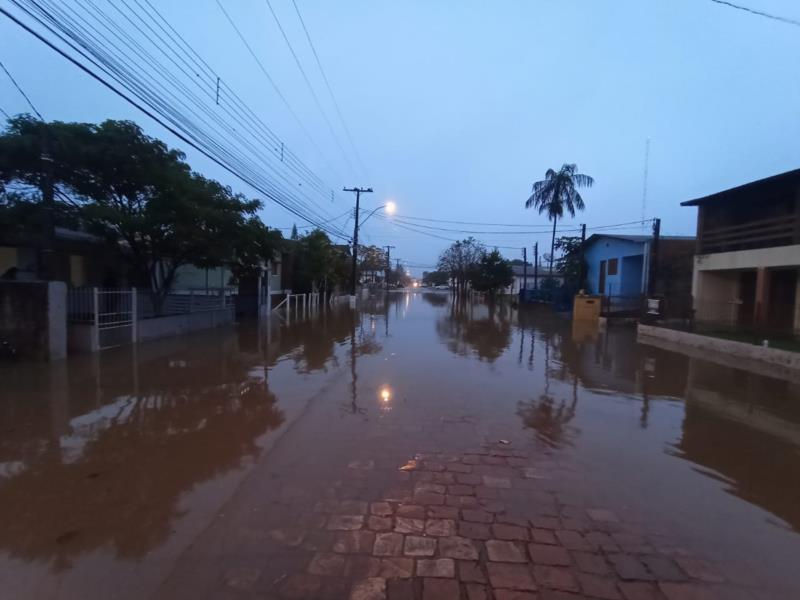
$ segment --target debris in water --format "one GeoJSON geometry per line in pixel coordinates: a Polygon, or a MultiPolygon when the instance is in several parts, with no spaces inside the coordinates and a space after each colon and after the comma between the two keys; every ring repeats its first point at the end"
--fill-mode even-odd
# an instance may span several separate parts
{"type": "Polygon", "coordinates": [[[401,471],[411,471],[416,469],[418,464],[416,460],[412,459],[398,469],[401,471]]]}
{"type": "Polygon", "coordinates": [[[509,445],[511,442],[509,440],[501,439],[500,438],[499,443],[505,445],[509,445]]]}

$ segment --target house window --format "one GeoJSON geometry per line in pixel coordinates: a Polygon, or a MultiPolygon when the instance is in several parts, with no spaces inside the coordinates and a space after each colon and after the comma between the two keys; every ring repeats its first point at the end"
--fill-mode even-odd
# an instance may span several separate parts
{"type": "Polygon", "coordinates": [[[608,260],[607,274],[610,276],[618,274],[618,259],[614,258],[608,260]]]}

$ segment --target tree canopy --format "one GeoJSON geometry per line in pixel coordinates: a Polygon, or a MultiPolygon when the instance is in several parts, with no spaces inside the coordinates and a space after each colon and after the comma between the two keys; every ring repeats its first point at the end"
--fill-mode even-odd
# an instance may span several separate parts
{"type": "Polygon", "coordinates": [[[512,284],[514,279],[512,266],[509,261],[505,260],[496,248],[490,252],[484,253],[479,262],[471,281],[473,288],[479,291],[489,292],[493,294],[499,290],[512,284]]]}
{"type": "Polygon", "coordinates": [[[20,116],[9,120],[0,138],[0,205],[6,212],[26,206],[40,209],[30,218],[37,222],[37,214],[49,210],[55,212],[55,223],[66,223],[100,236],[129,264],[136,284],[149,286],[157,310],[174,284],[177,270],[187,264],[203,267],[229,266],[240,276],[259,268],[261,263],[271,258],[281,239],[280,231],[268,229],[256,215],[262,203],[233,192],[229,187],[192,171],[181,152],[146,134],[134,122],[108,120],[99,124],[54,122],[44,123],[29,116],[20,116]],[[44,191],[51,181],[58,199],[51,207],[43,206],[44,191]],[[44,150],[52,160],[41,160],[44,150]]]}

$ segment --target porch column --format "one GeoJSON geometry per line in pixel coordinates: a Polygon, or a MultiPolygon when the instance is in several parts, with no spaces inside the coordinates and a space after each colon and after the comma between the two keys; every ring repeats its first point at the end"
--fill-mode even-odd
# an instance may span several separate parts
{"type": "Polygon", "coordinates": [[[768,317],[770,273],[765,267],[759,267],[757,270],[755,296],[754,321],[756,325],[762,325],[766,324],[768,317]]]}

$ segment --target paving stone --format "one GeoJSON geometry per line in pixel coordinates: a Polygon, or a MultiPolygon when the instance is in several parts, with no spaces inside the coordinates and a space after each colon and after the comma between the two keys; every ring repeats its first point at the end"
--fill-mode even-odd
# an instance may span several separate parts
{"type": "Polygon", "coordinates": [[[724,578],[716,568],[709,562],[701,559],[686,557],[675,557],[676,562],[684,572],[688,574],[691,578],[711,583],[720,583],[724,582],[724,578]]]}
{"type": "Polygon", "coordinates": [[[373,460],[353,460],[348,463],[348,468],[352,469],[363,470],[372,470],[375,464],[373,460]]]}
{"type": "Polygon", "coordinates": [[[397,517],[401,517],[417,519],[425,519],[425,507],[420,505],[412,504],[401,504],[397,507],[397,511],[396,513],[397,517]]]}
{"type": "Polygon", "coordinates": [[[430,519],[425,522],[425,534],[437,537],[448,536],[454,536],[456,533],[456,525],[455,521],[446,519],[430,519]]]}
{"type": "Polygon", "coordinates": [[[478,560],[479,552],[474,542],[466,538],[455,536],[443,537],[438,539],[438,545],[441,556],[463,560],[478,560]]]}
{"type": "Polygon", "coordinates": [[[611,571],[602,554],[577,551],[570,553],[579,571],[598,575],[609,575],[611,571]]]}
{"type": "Polygon", "coordinates": [[[619,522],[619,520],[615,513],[610,510],[606,509],[596,508],[591,508],[586,510],[587,514],[593,521],[604,522],[611,522],[615,523],[619,522]]]}
{"type": "Polygon", "coordinates": [[[453,560],[449,558],[440,558],[438,559],[421,559],[416,561],[417,568],[415,573],[419,577],[430,577],[455,578],[455,564],[453,560]]]}
{"type": "Polygon", "coordinates": [[[422,596],[423,600],[460,600],[460,591],[458,582],[452,579],[425,578],[422,585],[423,594],[422,596]]]}
{"type": "Polygon", "coordinates": [[[373,578],[375,577],[356,581],[353,585],[350,595],[350,600],[386,600],[386,580],[383,578],[373,578]]]}
{"type": "Polygon", "coordinates": [[[478,499],[495,499],[499,498],[499,489],[497,488],[488,487],[481,485],[479,485],[474,487],[475,495],[478,499]]]}
{"type": "Polygon", "coordinates": [[[452,473],[443,473],[425,472],[420,474],[420,481],[426,481],[439,484],[446,485],[453,484],[455,481],[455,475],[452,473]]]}
{"type": "Polygon", "coordinates": [[[447,493],[450,494],[460,496],[470,496],[475,495],[475,490],[473,486],[458,484],[447,486],[447,493]]]}
{"type": "Polygon", "coordinates": [[[471,584],[466,584],[464,587],[466,592],[467,600],[489,600],[488,589],[483,585],[473,583],[471,584]]]}
{"type": "Polygon", "coordinates": [[[528,528],[528,520],[525,518],[517,517],[509,515],[498,515],[495,522],[507,525],[515,525],[513,526],[528,528]]]}
{"type": "Polygon", "coordinates": [[[493,588],[499,588],[526,591],[536,591],[537,587],[532,575],[527,565],[500,563],[491,562],[487,564],[487,569],[490,582],[493,588]]]}
{"type": "Polygon", "coordinates": [[[475,583],[485,583],[487,581],[480,564],[478,561],[471,561],[463,560],[457,562],[458,573],[458,577],[462,582],[475,583]]]}
{"type": "Polygon", "coordinates": [[[372,531],[361,530],[357,531],[350,531],[337,534],[333,547],[333,552],[348,554],[372,554],[375,539],[375,535],[372,531]]]}
{"type": "Polygon", "coordinates": [[[656,580],[663,581],[677,581],[675,582],[685,581],[688,579],[686,575],[671,558],[659,556],[644,556],[640,558],[647,568],[654,576],[656,580]]]}
{"type": "Polygon", "coordinates": [[[593,549],[593,546],[579,533],[575,531],[563,530],[557,530],[555,534],[561,545],[570,550],[589,551],[593,549]]]}
{"type": "Polygon", "coordinates": [[[486,465],[495,466],[502,466],[507,464],[507,463],[504,457],[496,456],[484,456],[481,462],[486,465]]]}
{"type": "Polygon", "coordinates": [[[438,483],[428,482],[420,482],[416,484],[415,489],[414,488],[415,493],[423,493],[427,492],[440,494],[444,494],[447,490],[447,486],[438,483]]]}
{"type": "Polygon", "coordinates": [[[330,530],[357,530],[362,528],[364,521],[364,517],[360,515],[359,516],[347,515],[331,515],[328,520],[327,528],[330,530]]]}
{"type": "Polygon", "coordinates": [[[462,511],[462,517],[465,521],[488,524],[493,522],[494,518],[492,514],[482,510],[466,509],[462,511]]]}
{"type": "Polygon", "coordinates": [[[405,537],[404,546],[404,554],[407,556],[433,556],[436,549],[436,540],[437,539],[410,535],[405,537]]]}
{"type": "Polygon", "coordinates": [[[396,502],[405,503],[412,502],[413,498],[413,494],[412,490],[403,488],[392,488],[394,489],[387,490],[384,494],[384,500],[392,502],[396,502]]]}
{"type": "Polygon", "coordinates": [[[400,556],[402,552],[404,537],[398,533],[377,533],[373,549],[373,554],[377,556],[400,556]]]}
{"type": "Polygon", "coordinates": [[[482,477],[478,475],[474,474],[468,474],[460,473],[455,475],[455,479],[457,483],[464,485],[474,486],[482,484],[482,477]]]}
{"type": "Polygon", "coordinates": [[[307,532],[301,548],[311,552],[326,552],[331,550],[335,537],[335,532],[324,530],[315,530],[307,532]]]}
{"type": "Polygon", "coordinates": [[[503,540],[528,541],[529,537],[527,528],[514,525],[500,524],[495,524],[491,527],[495,538],[503,540]]]}
{"type": "Polygon", "coordinates": [[[349,578],[360,579],[377,577],[382,569],[381,559],[372,556],[354,555],[348,555],[345,562],[344,575],[349,578]]]}
{"type": "Polygon", "coordinates": [[[392,505],[387,502],[373,502],[370,506],[370,514],[375,515],[381,517],[388,517],[392,516],[393,512],[392,505]]]}
{"type": "Polygon", "coordinates": [[[392,530],[394,525],[393,519],[390,517],[385,517],[370,515],[367,519],[367,528],[373,531],[379,532],[392,530]]]}
{"type": "Polygon", "coordinates": [[[426,471],[439,472],[444,471],[446,468],[444,464],[434,461],[429,461],[425,460],[427,461],[423,461],[421,468],[426,471]]]}
{"type": "Polygon", "coordinates": [[[413,579],[389,579],[387,582],[387,592],[388,600],[414,600],[415,596],[413,579]]]}
{"type": "Polygon", "coordinates": [[[534,565],[533,570],[534,576],[537,583],[541,587],[563,591],[572,592],[578,592],[580,589],[578,582],[569,568],[543,565],[534,565]]]}
{"type": "Polygon", "coordinates": [[[527,479],[551,479],[550,473],[543,469],[536,467],[525,467],[523,470],[523,476],[527,479]]]}
{"type": "Polygon", "coordinates": [[[500,589],[496,589],[494,592],[494,596],[495,600],[538,600],[540,597],[533,593],[520,591],[500,589]]]}
{"type": "Polygon", "coordinates": [[[336,511],[335,512],[342,515],[363,515],[367,513],[368,505],[366,501],[352,500],[341,500],[336,511]]]}
{"type": "Polygon", "coordinates": [[[577,578],[582,592],[588,596],[604,600],[621,600],[622,596],[616,585],[616,581],[613,579],[592,574],[586,573],[577,573],[577,578]]]}
{"type": "Polygon", "coordinates": [[[478,499],[472,496],[463,496],[447,495],[445,498],[445,504],[448,506],[466,509],[474,509],[479,506],[478,499]]]}
{"type": "Polygon", "coordinates": [[[502,488],[506,489],[511,488],[511,482],[509,478],[484,475],[483,478],[483,482],[485,486],[493,488],[502,488]]]}
{"type": "Polygon", "coordinates": [[[452,463],[447,465],[447,470],[454,473],[467,474],[472,473],[472,466],[467,464],[461,463],[452,463]]]}
{"type": "Polygon", "coordinates": [[[643,582],[620,582],[618,585],[624,599],[627,600],[663,600],[663,597],[654,584],[643,582]]]}
{"type": "Polygon", "coordinates": [[[523,563],[528,561],[522,546],[514,542],[498,540],[490,540],[485,543],[490,561],[508,563],[523,563]]]}
{"type": "Polygon", "coordinates": [[[534,564],[538,564],[556,566],[569,566],[571,562],[568,552],[561,546],[541,544],[529,544],[528,549],[531,559],[534,564]]]}
{"type": "Polygon", "coordinates": [[[614,540],[608,533],[596,531],[586,532],[585,536],[586,540],[595,547],[609,553],[616,553],[620,551],[619,545],[614,540]]]}
{"type": "Polygon", "coordinates": [[[561,529],[561,524],[559,519],[555,517],[539,515],[531,518],[531,523],[534,528],[550,530],[557,530],[561,529]]]}
{"type": "Polygon", "coordinates": [[[399,533],[412,534],[423,534],[425,526],[425,521],[421,519],[398,517],[395,520],[395,531],[399,533]]]}
{"type": "Polygon", "coordinates": [[[459,513],[458,508],[447,506],[429,506],[427,509],[427,517],[433,519],[450,519],[454,520],[458,519],[459,513]]]}
{"type": "Polygon", "coordinates": [[[507,506],[502,502],[496,500],[480,499],[479,498],[479,502],[482,506],[484,511],[498,515],[505,512],[507,506]]]}
{"type": "Polygon", "coordinates": [[[404,578],[408,578],[413,577],[414,571],[414,560],[410,558],[394,557],[384,558],[380,560],[380,567],[379,576],[387,579],[404,578]]]}
{"type": "Polygon", "coordinates": [[[661,582],[658,586],[662,594],[669,600],[719,600],[720,597],[716,595],[713,591],[706,586],[688,583],[683,583],[661,582]]]}
{"type": "Polygon", "coordinates": [[[294,547],[301,545],[305,538],[306,532],[302,530],[294,528],[282,528],[271,530],[269,533],[270,538],[275,541],[284,545],[294,547]]]}
{"type": "Polygon", "coordinates": [[[342,554],[326,553],[316,553],[312,559],[307,569],[309,573],[314,575],[341,576],[344,571],[346,558],[342,554]]]}
{"type": "Polygon", "coordinates": [[[414,495],[414,501],[419,504],[424,505],[443,505],[445,502],[445,497],[442,493],[424,492],[416,492],[414,495]]]}
{"type": "Polygon", "coordinates": [[[262,570],[248,567],[234,567],[226,571],[223,577],[226,586],[235,590],[245,592],[251,590],[253,586],[261,574],[262,570]]]}
{"type": "Polygon", "coordinates": [[[642,562],[636,558],[632,556],[621,554],[613,554],[608,557],[614,569],[620,578],[627,580],[635,580],[648,581],[654,579],[648,571],[642,562]]]}
{"type": "Polygon", "coordinates": [[[473,539],[486,540],[492,537],[489,525],[459,521],[458,524],[458,532],[460,536],[473,539]]]}
{"type": "Polygon", "coordinates": [[[308,600],[316,598],[321,588],[321,579],[315,575],[303,574],[291,574],[284,583],[281,589],[282,596],[286,598],[308,600]]]}
{"type": "Polygon", "coordinates": [[[536,543],[541,544],[548,544],[553,545],[557,544],[557,540],[553,531],[545,529],[532,528],[530,531],[531,540],[536,543]]]}

